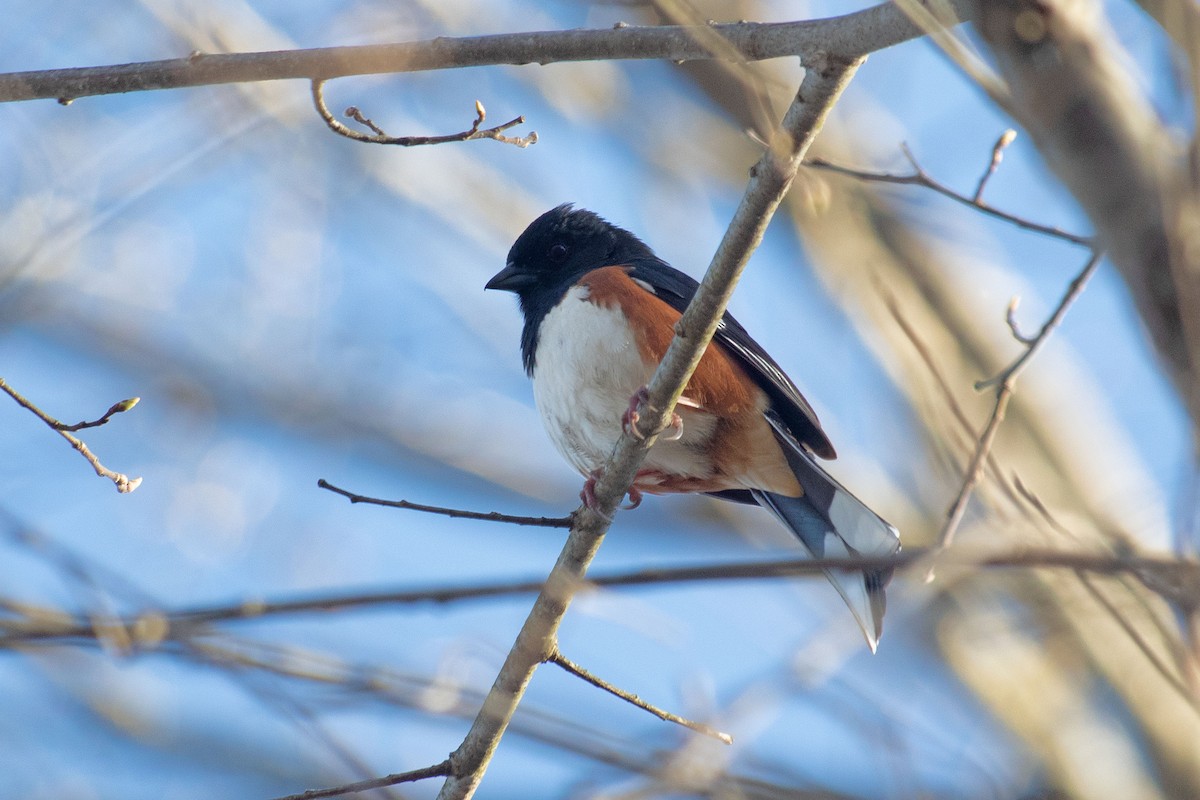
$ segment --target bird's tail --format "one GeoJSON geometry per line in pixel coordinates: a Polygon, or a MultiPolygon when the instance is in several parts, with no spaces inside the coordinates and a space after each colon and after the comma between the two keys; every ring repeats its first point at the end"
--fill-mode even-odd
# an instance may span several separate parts
{"type": "MultiPolygon", "coordinates": [[[[767,417],[794,473],[805,493],[800,497],[793,497],[752,489],[754,500],[774,513],[797,536],[815,558],[833,558],[863,556],[889,556],[901,550],[898,530],[881,518],[825,472],[795,439],[779,419],[769,412],[767,417]]],[[[893,571],[888,568],[869,570],[825,570],[825,574],[844,599],[863,631],[871,650],[875,651],[881,632],[886,603],[885,587],[893,571]]]]}

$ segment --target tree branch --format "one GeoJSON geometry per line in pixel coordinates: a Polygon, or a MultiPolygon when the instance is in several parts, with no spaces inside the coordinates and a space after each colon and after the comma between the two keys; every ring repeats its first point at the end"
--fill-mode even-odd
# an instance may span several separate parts
{"type": "Polygon", "coordinates": [[[664,721],[671,722],[720,741],[725,744],[733,744],[733,737],[712,727],[684,718],[653,705],[643,700],[637,695],[619,688],[593,674],[564,656],[556,646],[544,663],[553,663],[572,675],[641,709],[664,721]]]}
{"type": "Polygon", "coordinates": [[[361,503],[441,515],[453,518],[460,518],[483,521],[500,522],[525,526],[559,528],[571,528],[573,516],[557,518],[509,515],[496,512],[479,512],[414,503],[404,500],[388,500],[360,495],[333,485],[320,478],[317,483],[318,487],[345,497],[353,504],[361,503]]]}
{"type": "MultiPolygon", "coordinates": [[[[714,58],[703,37],[691,26],[620,27],[608,30],[547,31],[458,38],[445,37],[419,42],[234,54],[193,54],[185,58],[104,66],[0,74],[0,103],[53,97],[65,101],[87,96],[232,83],[290,79],[322,80],[353,75],[425,71],[460,67],[622,59],[660,59],[680,61],[714,58]]],[[[851,59],[921,36],[921,31],[891,3],[883,3],[859,12],[821,20],[774,23],[735,23],[706,26],[730,43],[739,60],[753,61],[791,56],[811,57],[820,52],[851,59]]]]}
{"type": "Polygon", "coordinates": [[[942,183],[927,173],[907,147],[903,147],[903,151],[912,168],[912,173],[901,174],[857,169],[835,164],[819,157],[806,162],[805,166],[828,171],[869,182],[918,186],[929,189],[954,201],[1027,230],[1058,238],[1071,243],[1089,247],[1094,245],[1091,237],[1076,234],[1001,210],[983,201],[981,195],[987,181],[998,166],[1000,154],[1006,137],[1002,136],[993,150],[992,161],[972,196],[961,193],[942,183]]]}
{"type": "Polygon", "coordinates": [[[134,491],[143,482],[141,477],[131,479],[126,475],[106,468],[82,440],[72,435],[71,431],[103,425],[115,414],[127,411],[136,405],[140,398],[131,398],[115,404],[99,419],[91,422],[81,422],[74,425],[66,424],[48,415],[0,378],[0,390],[6,393],[20,405],[30,411],[63,437],[77,451],[89,462],[98,476],[111,480],[121,494],[134,491]]]}
{"type": "Polygon", "coordinates": [[[521,116],[490,129],[480,129],[486,118],[486,111],[480,100],[475,103],[476,118],[470,128],[458,133],[433,136],[390,136],[370,119],[364,116],[356,106],[348,107],[344,113],[348,117],[370,129],[372,133],[368,134],[352,129],[337,119],[329,109],[324,98],[324,79],[312,81],[311,92],[315,108],[322,119],[333,132],[358,142],[410,147],[489,139],[523,148],[538,142],[536,130],[523,137],[511,137],[503,135],[504,131],[525,123],[525,117],[521,116]]]}
{"type": "Polygon", "coordinates": [[[398,773],[378,778],[323,789],[311,790],[278,798],[275,800],[313,800],[360,792],[447,775],[450,769],[449,759],[431,766],[402,773],[398,773]]]}
{"type": "MultiPolygon", "coordinates": [[[[1015,388],[1016,381],[1032,358],[1042,347],[1050,335],[1061,323],[1067,311],[1083,290],[1100,263],[1103,253],[1094,250],[1086,265],[1071,283],[1056,308],[1035,337],[1027,340],[1013,332],[1017,339],[1025,345],[1025,351],[1009,366],[997,376],[977,383],[977,391],[992,385],[997,385],[996,399],[988,421],[979,437],[975,451],[957,495],[947,513],[946,520],[939,534],[937,548],[942,549],[950,546],[963,517],[972,492],[982,476],[984,465],[1015,388]]],[[[931,567],[925,578],[932,579],[933,571],[931,567]]],[[[1011,319],[1011,313],[1005,317],[1011,319]]]]}

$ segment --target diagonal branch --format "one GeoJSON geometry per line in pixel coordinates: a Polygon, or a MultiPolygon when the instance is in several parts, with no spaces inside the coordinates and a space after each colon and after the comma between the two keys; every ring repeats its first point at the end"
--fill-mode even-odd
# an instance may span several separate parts
{"type": "Polygon", "coordinates": [[[717,327],[736,282],[791,183],[802,159],[829,111],[862,60],[843,61],[823,58],[809,62],[799,91],[767,151],[753,169],[746,192],[694,298],[676,326],[676,336],[649,385],[638,427],[641,438],[624,433],[595,486],[596,509],[579,508],[571,533],[467,736],[451,757],[452,770],[439,795],[439,800],[461,800],[473,796],[536,667],[553,653],[557,630],[599,547],[615,513],[656,435],[667,426],[674,406],[717,327]]]}
{"type": "Polygon", "coordinates": [[[733,736],[701,723],[696,722],[667,711],[647,702],[637,695],[622,689],[600,678],[569,659],[557,647],[556,646],[544,663],[552,663],[569,673],[594,686],[643,710],[664,721],[671,722],[720,741],[725,744],[733,744],[733,736]]]}
{"type": "Polygon", "coordinates": [[[450,768],[449,759],[437,764],[403,773],[398,773],[378,778],[323,789],[313,790],[278,798],[275,800],[314,800],[367,791],[447,775],[450,768]]]}
{"type": "Polygon", "coordinates": [[[0,378],[0,389],[11,397],[20,405],[30,411],[63,437],[77,451],[89,462],[98,476],[111,480],[119,492],[126,493],[134,491],[142,482],[142,477],[130,478],[125,474],[116,472],[105,467],[83,441],[73,435],[71,431],[103,425],[114,415],[130,410],[137,404],[139,398],[131,398],[115,404],[99,419],[91,422],[82,422],[72,425],[64,423],[48,415],[0,378]]]}
{"type": "MultiPolygon", "coordinates": [[[[985,463],[1015,388],[1016,381],[1036,353],[1040,351],[1051,333],[1060,325],[1068,310],[1084,289],[1101,262],[1103,252],[1094,250],[1081,272],[1073,279],[1054,311],[1044,324],[1037,335],[1027,340],[1017,337],[1025,346],[1025,351],[997,376],[978,382],[975,389],[980,390],[993,385],[997,386],[996,397],[989,419],[978,440],[975,451],[957,495],[951,505],[938,537],[937,549],[949,547],[953,540],[975,487],[982,477],[985,463]]],[[[926,577],[933,578],[932,567],[926,577]]],[[[1005,318],[1011,320],[1011,310],[1005,318]]]]}

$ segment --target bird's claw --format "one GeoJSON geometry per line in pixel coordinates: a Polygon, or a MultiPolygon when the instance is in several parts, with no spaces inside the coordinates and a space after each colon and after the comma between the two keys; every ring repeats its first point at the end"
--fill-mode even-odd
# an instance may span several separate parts
{"type": "MultiPolygon", "coordinates": [[[[640,441],[646,438],[637,427],[640,417],[639,406],[649,400],[648,387],[643,386],[630,397],[628,409],[622,414],[622,428],[625,433],[640,441]]],[[[683,421],[679,414],[673,412],[670,424],[658,436],[665,441],[675,441],[681,439],[683,434],[683,421]]]]}
{"type": "Polygon", "coordinates": [[[629,503],[622,507],[626,510],[633,510],[640,506],[643,498],[643,494],[640,490],[633,486],[631,486],[628,491],[629,503]]]}
{"type": "MultiPolygon", "coordinates": [[[[601,513],[598,507],[598,503],[595,493],[596,483],[603,473],[603,470],[598,468],[592,471],[586,479],[583,487],[580,492],[580,498],[585,507],[597,513],[601,513]]],[[[629,503],[622,507],[628,511],[639,507],[643,499],[643,494],[638,488],[631,486],[628,490],[629,503]]]]}

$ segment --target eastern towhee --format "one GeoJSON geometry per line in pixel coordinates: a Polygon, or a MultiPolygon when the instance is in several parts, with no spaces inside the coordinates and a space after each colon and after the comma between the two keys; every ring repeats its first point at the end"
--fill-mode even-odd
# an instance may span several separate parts
{"type": "MultiPolygon", "coordinates": [[[[698,282],[662,261],[637,237],[588,211],[567,204],[543,214],[522,233],[509,252],[507,264],[485,287],[517,293],[525,319],[520,350],[545,427],[559,452],[588,480],[581,497],[590,505],[595,478],[624,429],[633,431],[637,404],[674,335],[673,326],[697,290],[698,282]]],[[[837,457],[811,406],[777,364],[728,312],[678,403],[672,423],[649,450],[629,495],[635,506],[642,493],[702,492],[730,501],[762,505],[783,522],[815,557],[886,556],[900,551],[898,531],[841,486],[816,463],[814,456],[830,459],[837,457]]],[[[881,629],[890,570],[826,570],[826,574],[845,599],[874,651],[881,629]]]]}

